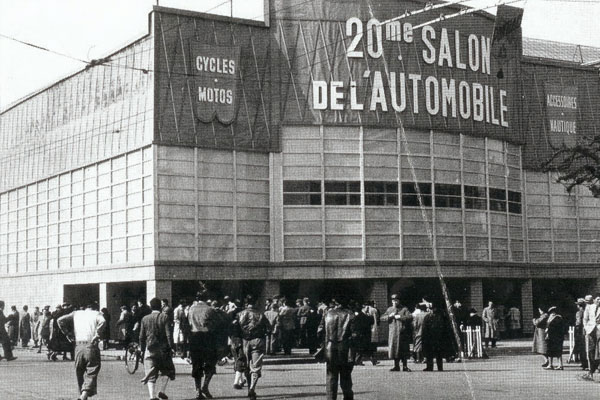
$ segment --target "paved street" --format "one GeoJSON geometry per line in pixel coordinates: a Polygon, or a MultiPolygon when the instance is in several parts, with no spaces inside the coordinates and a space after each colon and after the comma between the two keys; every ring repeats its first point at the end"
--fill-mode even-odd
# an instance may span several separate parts
{"type": "MultiPolygon", "coordinates": [[[[582,373],[577,366],[566,364],[565,371],[545,371],[540,368],[542,357],[529,354],[523,348],[513,353],[502,349],[488,360],[446,364],[444,373],[422,373],[423,365],[408,364],[415,371],[411,373],[389,372],[391,361],[384,361],[377,366],[356,367],[353,376],[356,399],[535,399],[600,398],[600,383],[582,382],[576,379],[582,373]]],[[[18,360],[10,363],[0,361],[0,399],[61,399],[77,399],[76,384],[72,363],[62,361],[52,362],[30,351],[17,350],[18,360]]],[[[324,399],[324,382],[325,368],[323,364],[270,364],[264,368],[263,378],[259,382],[259,399],[324,399]]],[[[99,395],[93,399],[148,399],[146,389],[139,382],[142,372],[130,375],[126,373],[123,362],[107,356],[103,362],[99,385],[99,395]]],[[[236,391],[231,387],[233,378],[231,364],[218,368],[218,374],[211,385],[213,396],[223,399],[244,399],[246,391],[236,391]]],[[[190,376],[191,366],[177,363],[177,380],[170,383],[168,392],[170,399],[185,400],[194,398],[193,382],[190,376]]]]}

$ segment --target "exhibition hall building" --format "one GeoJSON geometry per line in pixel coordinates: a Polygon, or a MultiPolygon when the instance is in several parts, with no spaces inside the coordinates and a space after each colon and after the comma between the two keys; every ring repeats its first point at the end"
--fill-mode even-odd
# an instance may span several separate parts
{"type": "Polygon", "coordinates": [[[7,304],[38,306],[96,301],[116,316],[121,305],[158,296],[176,302],[193,297],[202,281],[216,298],[253,294],[262,299],[278,294],[322,300],[340,292],[387,307],[389,295],[397,293],[410,308],[423,299],[442,300],[442,280],[450,296],[479,311],[489,302],[521,309],[524,322],[532,319],[537,308],[558,305],[568,313],[577,297],[600,291],[600,201],[582,186],[568,192],[542,164],[558,149],[600,132],[600,49],[524,38],[521,32],[522,9],[500,6],[496,15],[450,5],[443,8],[418,0],[267,0],[260,22],[155,6],[149,16],[149,33],[103,59],[91,61],[85,68],[3,109],[0,119],[0,294],[7,304]]]}

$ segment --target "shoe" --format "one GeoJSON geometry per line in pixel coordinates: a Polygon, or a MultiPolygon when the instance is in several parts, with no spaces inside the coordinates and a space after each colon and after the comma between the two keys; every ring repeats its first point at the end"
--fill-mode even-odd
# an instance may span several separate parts
{"type": "Polygon", "coordinates": [[[426,369],[423,369],[423,371],[429,371],[427,372],[432,371],[434,370],[429,368],[424,368],[426,369]]]}
{"type": "Polygon", "coordinates": [[[160,399],[167,400],[169,398],[165,393],[161,392],[158,393],[158,398],[160,399]]]}
{"type": "Polygon", "coordinates": [[[362,362],[358,363],[355,363],[355,366],[364,366],[364,363],[362,362]]]}
{"type": "Polygon", "coordinates": [[[256,394],[254,390],[252,389],[251,388],[248,392],[248,396],[250,399],[251,400],[256,400],[256,394]]]}
{"type": "Polygon", "coordinates": [[[594,375],[587,374],[579,375],[577,379],[587,381],[594,381],[593,376],[594,375]]]}
{"type": "Polygon", "coordinates": [[[389,370],[391,371],[400,371],[400,368],[398,367],[393,367],[393,368],[389,370]]]}
{"type": "Polygon", "coordinates": [[[206,399],[205,397],[200,390],[197,390],[195,400],[202,400],[206,399]]]}
{"type": "Polygon", "coordinates": [[[242,385],[238,384],[234,384],[233,387],[234,389],[238,390],[242,390],[243,386],[242,388],[242,385]]]}
{"type": "Polygon", "coordinates": [[[373,366],[380,364],[381,363],[377,360],[373,360],[372,363],[373,366]]]}
{"type": "Polygon", "coordinates": [[[402,370],[404,372],[412,372],[412,371],[411,369],[407,367],[403,367],[402,370]]]}
{"type": "Polygon", "coordinates": [[[556,370],[564,370],[564,368],[565,367],[562,366],[554,368],[556,370]]]}
{"type": "Polygon", "coordinates": [[[213,397],[211,393],[209,392],[208,387],[203,387],[201,390],[202,394],[208,399],[212,399],[213,397]]]}
{"type": "Polygon", "coordinates": [[[541,365],[542,368],[547,367],[549,364],[549,362],[547,361],[541,365]]]}
{"type": "Polygon", "coordinates": [[[554,370],[555,368],[556,367],[550,365],[543,368],[546,370],[554,370]]]}
{"type": "Polygon", "coordinates": [[[12,361],[17,359],[17,357],[13,356],[5,359],[8,361],[12,361]]]}

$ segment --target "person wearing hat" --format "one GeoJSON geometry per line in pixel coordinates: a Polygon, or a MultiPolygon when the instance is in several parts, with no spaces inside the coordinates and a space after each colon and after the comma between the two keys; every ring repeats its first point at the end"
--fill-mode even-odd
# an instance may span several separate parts
{"type": "Polygon", "coordinates": [[[252,296],[248,295],[245,300],[245,309],[241,311],[237,314],[236,319],[240,329],[242,338],[243,353],[246,358],[246,368],[245,373],[248,384],[248,397],[252,400],[256,400],[256,387],[258,380],[261,376],[263,360],[266,350],[266,342],[265,338],[271,329],[271,327],[265,315],[257,309],[255,300],[252,296]]]}
{"type": "Polygon", "coordinates": [[[547,343],[545,339],[548,317],[549,319],[549,314],[545,312],[540,308],[538,310],[540,315],[538,319],[533,319],[534,330],[532,351],[543,356],[544,358],[544,363],[542,364],[542,368],[548,367],[549,363],[549,359],[547,356],[547,343]]]}
{"type": "Polygon", "coordinates": [[[588,368],[588,364],[587,359],[585,348],[585,333],[583,323],[584,312],[586,307],[586,303],[584,298],[579,298],[575,303],[577,307],[577,311],[575,315],[574,338],[574,344],[573,353],[575,362],[581,362],[581,368],[584,370],[588,368]]]}
{"type": "Polygon", "coordinates": [[[2,346],[4,353],[4,357],[8,361],[12,361],[16,359],[13,355],[12,351],[12,347],[9,336],[5,329],[5,325],[7,321],[4,315],[4,309],[5,305],[4,301],[0,300],[0,343],[2,346]]]}
{"type": "Polygon", "coordinates": [[[564,336],[568,329],[568,326],[565,322],[560,314],[559,315],[557,306],[553,306],[548,309],[549,318],[548,316],[545,339],[547,348],[547,355],[549,359],[549,365],[544,368],[550,370],[554,369],[563,370],[563,364],[562,357],[564,336]],[[554,357],[558,360],[558,366],[555,368],[553,364],[554,357]]]}
{"type": "Polygon", "coordinates": [[[391,296],[392,304],[381,318],[389,322],[388,351],[389,358],[394,359],[394,367],[389,371],[400,371],[399,365],[402,360],[403,371],[408,372],[412,371],[407,367],[407,360],[410,356],[410,350],[409,346],[412,338],[412,315],[406,307],[400,304],[400,300],[399,295],[395,294],[391,296]]]}
{"type": "Polygon", "coordinates": [[[443,371],[443,361],[444,353],[448,351],[446,347],[447,343],[445,339],[445,333],[451,328],[449,323],[435,303],[431,303],[430,312],[426,313],[423,320],[422,333],[422,342],[423,352],[426,359],[426,367],[423,371],[433,371],[433,360],[435,357],[438,371],[443,371]]]}
{"type": "Polygon", "coordinates": [[[324,339],[326,367],[326,388],[327,400],[333,400],[337,399],[338,383],[342,390],[344,400],[353,400],[352,379],[352,373],[356,356],[356,351],[352,344],[352,337],[356,336],[355,325],[354,323],[355,317],[354,313],[349,308],[349,300],[345,295],[335,296],[334,301],[337,305],[326,312],[319,327],[320,332],[324,330],[325,339],[324,339]]]}
{"type": "Polygon", "coordinates": [[[597,295],[591,304],[592,295],[587,295],[584,300],[588,303],[584,311],[583,324],[586,337],[586,349],[589,368],[589,372],[580,378],[584,380],[593,381],[593,375],[600,363],[600,349],[598,345],[598,339],[600,328],[600,295],[597,295]]]}

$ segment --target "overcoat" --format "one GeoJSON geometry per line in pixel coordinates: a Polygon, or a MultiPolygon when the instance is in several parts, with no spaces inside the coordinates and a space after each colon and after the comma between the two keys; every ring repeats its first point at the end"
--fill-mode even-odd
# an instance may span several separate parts
{"type": "Polygon", "coordinates": [[[498,339],[498,322],[499,320],[498,315],[498,311],[496,308],[487,306],[489,307],[484,308],[482,314],[482,319],[484,323],[484,327],[483,338],[486,339],[498,339]]]}
{"type": "Polygon", "coordinates": [[[413,316],[413,352],[419,352],[423,351],[423,326],[424,320],[427,314],[426,312],[421,312],[413,316]]]}
{"type": "Polygon", "coordinates": [[[28,343],[30,341],[31,337],[31,317],[29,313],[28,312],[24,312],[20,315],[19,324],[19,335],[23,343],[28,343]]]}
{"type": "Polygon", "coordinates": [[[410,343],[412,339],[412,315],[406,307],[400,305],[397,307],[393,306],[389,307],[384,315],[384,317],[389,324],[388,348],[389,358],[394,359],[404,358],[410,356],[410,343]]]}
{"type": "Polygon", "coordinates": [[[545,340],[546,338],[547,351],[546,355],[549,357],[561,357],[563,350],[563,346],[564,336],[567,329],[568,329],[566,324],[561,315],[557,314],[551,314],[548,319],[545,340]]]}
{"type": "Polygon", "coordinates": [[[545,340],[545,333],[547,326],[547,321],[549,316],[546,312],[538,318],[533,320],[534,330],[533,342],[532,351],[535,353],[546,355],[547,351],[547,344],[545,340]]]}

